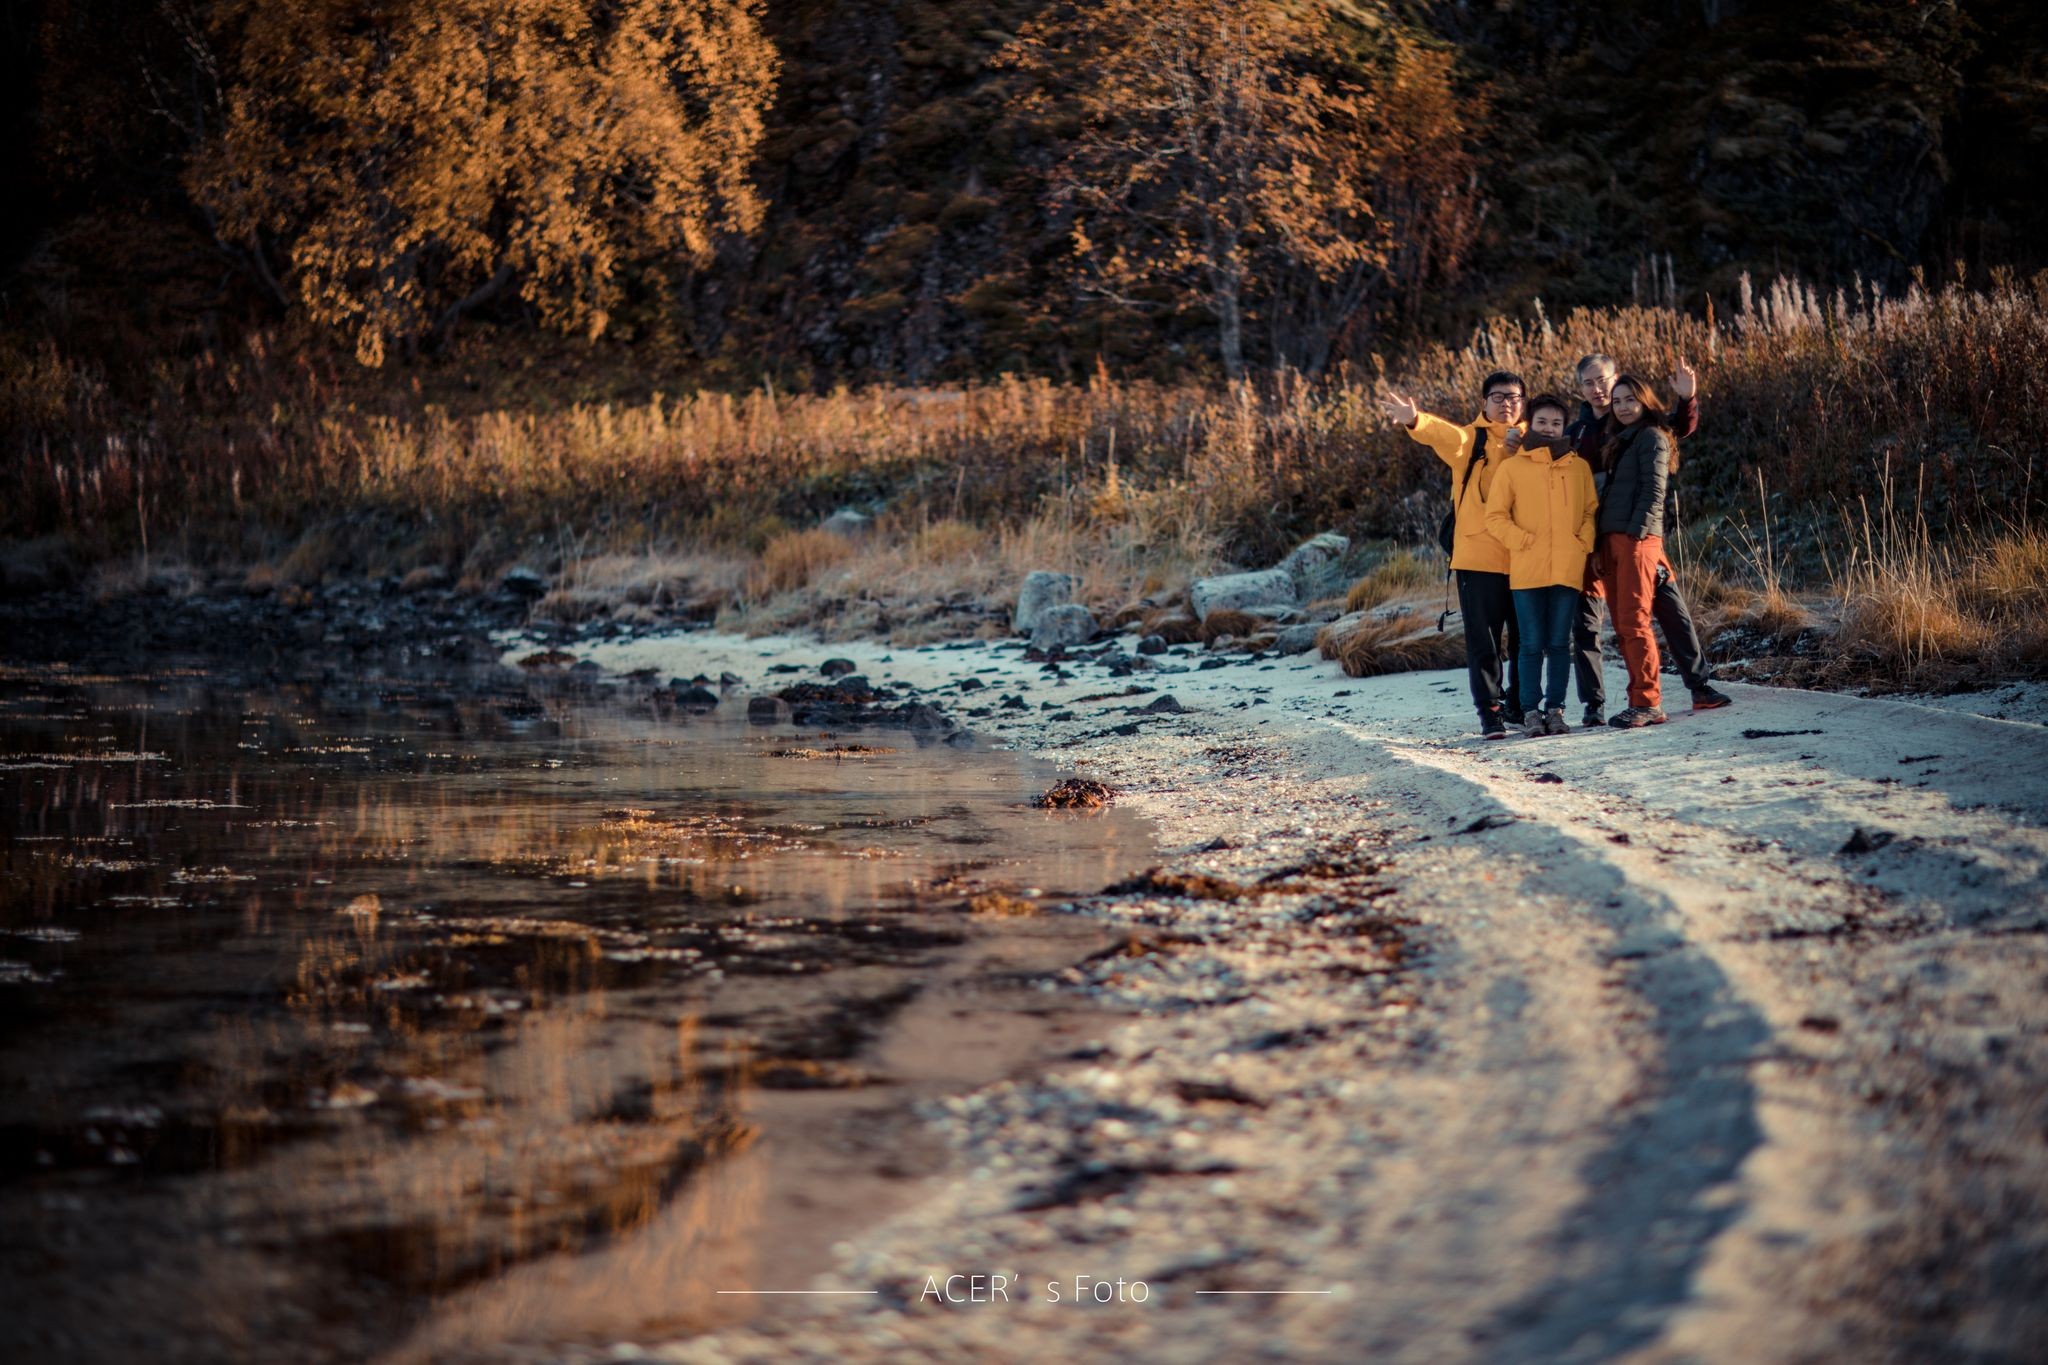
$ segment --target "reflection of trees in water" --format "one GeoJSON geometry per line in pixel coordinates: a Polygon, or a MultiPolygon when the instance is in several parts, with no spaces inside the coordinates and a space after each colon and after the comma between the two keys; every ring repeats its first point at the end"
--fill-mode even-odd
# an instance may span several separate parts
{"type": "MultiPolygon", "coordinates": [[[[737,1116],[742,1074],[729,1059],[707,1071],[698,1055],[694,1018],[673,1026],[618,1015],[613,998],[600,989],[508,1015],[468,1007],[433,1011],[388,1007],[375,1056],[343,1048],[348,1065],[333,1067],[326,1047],[307,1050],[316,1068],[343,1076],[313,1101],[333,1105],[330,1133],[298,1149],[285,1167],[291,1179],[264,1181],[262,1200],[296,1243],[404,1294],[446,1291],[542,1255],[574,1250],[645,1225],[698,1169],[749,1142],[753,1133],[737,1116]]],[[[335,1036],[360,1011],[377,1009],[354,943],[309,955],[317,989],[304,993],[293,1011],[309,1040],[335,1036]],[[339,968],[334,984],[316,980],[326,963],[339,968]]],[[[588,950],[585,945],[546,935],[522,941],[537,958],[588,950]]]]}

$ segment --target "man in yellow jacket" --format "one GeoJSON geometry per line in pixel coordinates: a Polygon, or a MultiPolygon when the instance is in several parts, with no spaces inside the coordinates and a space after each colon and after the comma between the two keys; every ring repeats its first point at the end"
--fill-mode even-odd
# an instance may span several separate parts
{"type": "Polygon", "coordinates": [[[1383,413],[1436,453],[1450,467],[1454,530],[1450,565],[1456,577],[1472,697],[1479,713],[1484,738],[1504,738],[1507,722],[1522,723],[1521,670],[1514,657],[1518,642],[1508,576],[1509,552],[1485,527],[1486,497],[1500,467],[1513,458],[1521,440],[1525,386],[1517,373],[1497,370],[1482,383],[1483,412],[1469,424],[1459,425],[1420,410],[1414,398],[1390,392],[1381,399],[1383,413]]]}
{"type": "Polygon", "coordinates": [[[1569,733],[1562,710],[1573,661],[1572,641],[1588,559],[1594,549],[1597,500],[1591,466],[1573,450],[1565,434],[1567,408],[1562,398],[1546,393],[1527,404],[1528,427],[1518,458],[1507,461],[1493,479],[1486,500],[1486,526],[1494,538],[1508,549],[1508,574],[1519,639],[1519,692],[1529,736],[1569,733]]]}

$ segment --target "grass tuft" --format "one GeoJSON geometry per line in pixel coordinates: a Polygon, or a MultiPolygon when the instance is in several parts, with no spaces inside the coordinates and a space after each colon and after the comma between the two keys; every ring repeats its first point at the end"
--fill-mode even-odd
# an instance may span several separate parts
{"type": "Polygon", "coordinates": [[[1464,634],[1438,632],[1431,621],[1410,615],[1381,619],[1340,620],[1320,632],[1316,641],[1323,657],[1337,661],[1348,676],[1364,678],[1394,673],[1450,668],[1464,664],[1464,634]]]}

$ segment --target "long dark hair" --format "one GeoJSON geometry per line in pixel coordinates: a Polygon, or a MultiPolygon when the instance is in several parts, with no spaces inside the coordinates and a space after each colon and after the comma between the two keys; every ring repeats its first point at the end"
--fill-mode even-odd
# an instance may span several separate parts
{"type": "Polygon", "coordinates": [[[1605,420],[1600,450],[1603,466],[1611,468],[1625,429],[1617,420],[1612,409],[1612,392],[1623,385],[1630,386],[1644,414],[1636,425],[1662,429],[1668,424],[1669,409],[1652,386],[1628,372],[1616,376],[1610,385],[1610,408],[1605,420]]]}

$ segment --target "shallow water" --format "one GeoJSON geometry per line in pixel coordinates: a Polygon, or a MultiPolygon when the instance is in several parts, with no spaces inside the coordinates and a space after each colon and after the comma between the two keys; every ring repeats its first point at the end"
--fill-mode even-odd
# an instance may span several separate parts
{"type": "Polygon", "coordinates": [[[13,669],[0,686],[0,1279],[11,1304],[0,1339],[17,1358],[184,1359],[353,1358],[380,1351],[425,1358],[686,1331],[758,1309],[725,1289],[795,1288],[828,1263],[830,1243],[911,1196],[940,1160],[910,1115],[914,1102],[1032,1067],[1080,1043],[1101,1023],[1034,987],[1043,974],[1105,946],[1089,921],[1032,911],[1139,867],[1150,844],[1133,817],[1039,812],[1027,804],[1056,774],[1016,755],[919,744],[900,732],[811,735],[672,713],[645,693],[554,694],[512,678],[383,680],[342,676],[256,686],[199,671],[127,677],[13,669]]]}

